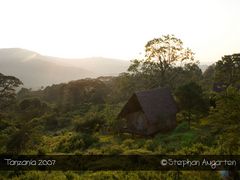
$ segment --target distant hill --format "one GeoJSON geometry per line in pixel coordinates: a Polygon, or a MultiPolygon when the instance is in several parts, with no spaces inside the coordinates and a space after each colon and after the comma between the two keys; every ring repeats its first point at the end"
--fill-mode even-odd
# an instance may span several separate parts
{"type": "Polygon", "coordinates": [[[36,89],[40,87],[63,82],[67,82],[73,80],[84,78],[94,78],[100,76],[118,75],[120,73],[126,71],[130,63],[130,62],[122,60],[111,59],[107,58],[97,58],[75,59],[67,59],[54,57],[44,56],[36,52],[31,51],[23,49],[15,48],[11,48],[7,49],[0,49],[0,72],[7,75],[12,75],[17,77],[23,81],[25,87],[32,88],[36,89]]]}

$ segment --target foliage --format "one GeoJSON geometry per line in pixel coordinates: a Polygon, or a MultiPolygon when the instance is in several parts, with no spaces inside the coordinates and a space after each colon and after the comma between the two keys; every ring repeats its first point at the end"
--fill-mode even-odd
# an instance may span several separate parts
{"type": "Polygon", "coordinates": [[[44,126],[44,130],[49,131],[55,131],[61,129],[66,128],[72,125],[71,118],[65,115],[61,115],[54,112],[49,112],[51,113],[47,113],[40,118],[39,119],[39,123],[40,123],[44,126]]]}
{"type": "Polygon", "coordinates": [[[184,85],[178,88],[175,93],[178,100],[179,105],[182,110],[186,111],[186,115],[185,115],[189,123],[189,129],[190,127],[190,123],[192,119],[192,114],[195,112],[202,111],[206,110],[207,106],[203,98],[203,92],[201,86],[200,86],[194,82],[190,82],[190,83],[184,85]]]}
{"type": "Polygon", "coordinates": [[[193,52],[188,48],[183,48],[183,42],[179,39],[172,35],[167,35],[159,38],[156,38],[149,41],[147,43],[145,46],[145,59],[132,61],[132,63],[129,68],[128,71],[132,73],[134,77],[140,78],[145,80],[145,84],[148,88],[152,88],[157,86],[161,86],[161,87],[165,86],[171,82],[176,76],[175,71],[177,67],[184,67],[190,66],[196,63],[194,60],[193,52]]]}
{"type": "Polygon", "coordinates": [[[76,122],[75,127],[76,131],[85,132],[89,133],[99,131],[105,124],[104,118],[103,117],[100,113],[91,111],[87,113],[83,118],[79,118],[76,120],[74,121],[76,122]]]}
{"type": "Polygon", "coordinates": [[[106,104],[103,109],[102,112],[103,118],[104,118],[106,122],[106,126],[109,128],[109,127],[114,129],[115,131],[117,123],[116,119],[120,111],[123,106],[122,104],[113,104],[115,105],[106,104]]]}
{"type": "Polygon", "coordinates": [[[107,96],[107,102],[112,104],[125,103],[130,96],[136,91],[144,90],[146,87],[146,85],[144,85],[144,80],[142,76],[140,75],[133,75],[129,73],[121,73],[121,74],[113,79],[110,87],[111,89],[109,96],[107,96]]]}
{"type": "Polygon", "coordinates": [[[60,152],[66,152],[64,153],[74,152],[76,150],[83,150],[87,149],[87,148],[95,143],[97,143],[99,139],[96,136],[82,133],[77,133],[79,134],[74,134],[67,138],[62,140],[57,147],[57,150],[60,152]]]}
{"type": "Polygon", "coordinates": [[[96,79],[82,79],[80,80],[72,81],[68,83],[63,83],[46,87],[47,88],[36,91],[32,91],[24,89],[21,90],[18,94],[18,99],[22,100],[31,97],[38,98],[51,104],[53,104],[52,103],[56,105],[58,110],[62,112],[67,112],[75,110],[81,105],[89,103],[100,104],[104,103],[106,98],[109,91],[109,90],[105,83],[100,80],[96,79]]]}
{"type": "Polygon", "coordinates": [[[6,145],[6,149],[8,153],[17,154],[19,154],[25,151],[27,151],[35,147],[39,144],[40,144],[41,138],[40,134],[39,133],[39,127],[33,127],[35,126],[30,123],[26,123],[28,124],[25,124],[19,129],[11,135],[6,145]]]}
{"type": "Polygon", "coordinates": [[[170,132],[166,134],[158,134],[154,139],[154,143],[162,146],[158,147],[160,146],[156,147],[155,152],[157,148],[158,149],[161,150],[161,153],[168,154],[174,154],[183,148],[190,147],[191,147],[193,143],[199,142],[199,135],[198,130],[194,130],[193,127],[190,131],[186,122],[181,122],[183,123],[179,124],[173,132],[170,132]]]}
{"type": "Polygon", "coordinates": [[[203,78],[201,69],[199,68],[197,64],[187,64],[182,67],[174,67],[171,72],[171,73],[168,78],[169,78],[168,83],[170,87],[174,90],[183,85],[186,84],[193,82],[199,83],[201,82],[203,78]]]}
{"type": "Polygon", "coordinates": [[[193,144],[190,148],[188,145],[188,147],[184,147],[179,151],[175,154],[180,155],[204,155],[209,149],[209,147],[204,145],[201,143],[197,143],[193,144]]]}
{"type": "Polygon", "coordinates": [[[26,120],[30,120],[36,117],[37,117],[41,116],[49,110],[49,109],[48,105],[44,102],[43,102],[38,98],[32,98],[28,99],[23,99],[18,105],[18,111],[20,118],[26,120]]]}
{"type": "Polygon", "coordinates": [[[240,125],[239,127],[240,107],[239,103],[240,101],[240,92],[236,89],[230,86],[227,90],[217,95],[216,107],[210,111],[210,115],[207,117],[207,121],[208,121],[207,125],[211,126],[211,128],[212,134],[218,137],[220,145],[222,148],[222,153],[231,154],[239,152],[240,138],[239,140],[240,131],[239,133],[240,125]]]}
{"type": "Polygon", "coordinates": [[[240,54],[234,54],[232,55],[226,55],[222,57],[222,60],[220,60],[216,63],[215,72],[216,70],[215,81],[217,82],[221,82],[226,84],[236,86],[234,85],[239,85],[240,81],[240,54]]]}
{"type": "Polygon", "coordinates": [[[202,86],[200,86],[194,82],[193,82],[186,84],[178,88],[175,94],[176,94],[177,98],[179,101],[180,107],[185,110],[200,109],[203,104],[203,98],[202,100],[203,93],[201,87],[202,86]]]}
{"type": "Polygon", "coordinates": [[[83,79],[76,81],[72,81],[67,84],[54,85],[50,87],[45,88],[43,91],[43,99],[44,99],[49,102],[58,102],[56,103],[62,106],[63,106],[68,109],[80,104],[81,103],[93,102],[96,104],[103,103],[104,101],[104,97],[106,96],[107,90],[106,86],[102,81],[93,79],[83,79]]]}
{"type": "Polygon", "coordinates": [[[7,107],[9,105],[14,101],[16,95],[15,92],[15,88],[16,88],[23,84],[22,83],[19,79],[13,76],[7,76],[0,73],[0,110],[7,107]]]}

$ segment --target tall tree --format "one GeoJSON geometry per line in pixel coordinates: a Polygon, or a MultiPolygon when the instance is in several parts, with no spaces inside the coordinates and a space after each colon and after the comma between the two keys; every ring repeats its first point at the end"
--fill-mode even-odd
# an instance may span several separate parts
{"type": "Polygon", "coordinates": [[[14,100],[16,95],[15,90],[18,87],[23,84],[19,79],[13,76],[7,76],[0,73],[0,110],[6,107],[10,104],[11,104],[13,100],[14,100]]]}
{"type": "Polygon", "coordinates": [[[222,60],[220,60],[216,63],[215,74],[215,81],[218,82],[224,83],[228,85],[232,85],[234,86],[240,84],[240,54],[234,54],[232,55],[226,55],[222,57],[222,60]]]}
{"type": "Polygon", "coordinates": [[[173,68],[179,66],[183,67],[187,64],[193,64],[198,62],[194,60],[194,53],[188,48],[183,48],[183,42],[179,39],[172,35],[166,35],[159,38],[156,38],[149,41],[147,43],[145,46],[145,58],[141,60],[134,60],[130,66],[128,71],[135,75],[140,73],[148,79],[153,81],[150,83],[155,83],[161,86],[165,86],[168,77],[171,73],[173,68]]]}
{"type": "Polygon", "coordinates": [[[175,94],[176,94],[179,105],[181,109],[182,110],[186,112],[186,118],[188,121],[189,127],[190,129],[190,125],[192,118],[192,114],[198,112],[198,111],[202,111],[206,109],[206,105],[203,96],[203,92],[201,86],[200,86],[194,82],[193,82],[186,84],[178,88],[175,94]]]}

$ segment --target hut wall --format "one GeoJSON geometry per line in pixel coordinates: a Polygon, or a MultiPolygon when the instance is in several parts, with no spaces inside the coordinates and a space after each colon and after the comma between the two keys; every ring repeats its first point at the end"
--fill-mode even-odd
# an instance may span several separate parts
{"type": "Polygon", "coordinates": [[[150,124],[148,127],[147,134],[149,135],[154,134],[158,132],[164,132],[174,129],[176,126],[176,116],[175,114],[171,114],[171,115],[166,116],[162,119],[159,119],[159,122],[157,123],[150,124]]]}
{"type": "Polygon", "coordinates": [[[158,126],[155,124],[151,124],[148,126],[147,135],[150,135],[155,134],[155,133],[160,131],[158,126]]]}
{"type": "Polygon", "coordinates": [[[139,111],[131,113],[126,116],[127,121],[127,125],[128,129],[133,131],[134,132],[142,132],[146,131],[147,125],[147,121],[146,117],[142,111],[139,111]]]}

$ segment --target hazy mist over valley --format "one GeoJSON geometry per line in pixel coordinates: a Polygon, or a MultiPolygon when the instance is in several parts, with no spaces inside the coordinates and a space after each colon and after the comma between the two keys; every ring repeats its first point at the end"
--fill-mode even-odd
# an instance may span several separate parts
{"type": "Polygon", "coordinates": [[[36,52],[18,48],[10,48],[8,49],[0,49],[0,72],[8,75],[12,75],[18,77],[23,81],[24,87],[36,89],[42,86],[46,86],[54,84],[61,83],[84,78],[95,78],[101,76],[115,76],[122,72],[126,71],[131,61],[127,61],[114,59],[99,57],[88,58],[82,59],[71,59],[52,57],[48,56],[44,56],[36,52]]]}

